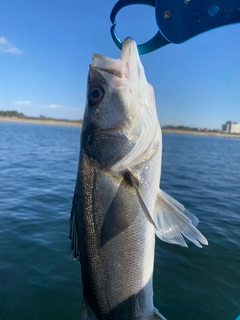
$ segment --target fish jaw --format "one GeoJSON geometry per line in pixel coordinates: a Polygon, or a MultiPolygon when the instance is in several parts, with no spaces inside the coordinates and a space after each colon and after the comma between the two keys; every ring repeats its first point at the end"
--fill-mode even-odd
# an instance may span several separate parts
{"type": "MultiPolygon", "coordinates": [[[[124,41],[121,55],[119,59],[112,59],[99,54],[95,54],[90,68],[88,80],[88,93],[96,83],[102,86],[105,94],[101,102],[93,107],[90,106],[88,101],[85,111],[82,130],[84,132],[91,127],[92,135],[96,135],[100,132],[117,136],[121,140],[122,152],[118,145],[118,157],[117,161],[112,161],[111,166],[107,165],[116,175],[137,164],[142,156],[154,143],[157,139],[161,143],[161,133],[156,110],[156,106],[153,88],[147,81],[143,67],[138,53],[137,46],[132,38],[128,38],[124,41]]],[[[102,160],[96,159],[101,166],[102,160]]],[[[114,144],[110,147],[114,150],[114,144]]]]}
{"type": "Polygon", "coordinates": [[[124,40],[121,54],[119,59],[115,59],[99,54],[94,54],[93,56],[92,63],[89,67],[94,68],[116,76],[120,78],[129,78],[137,72],[139,78],[143,76],[144,70],[142,66],[140,58],[138,53],[137,46],[135,42],[132,38],[129,37],[124,40]]]}

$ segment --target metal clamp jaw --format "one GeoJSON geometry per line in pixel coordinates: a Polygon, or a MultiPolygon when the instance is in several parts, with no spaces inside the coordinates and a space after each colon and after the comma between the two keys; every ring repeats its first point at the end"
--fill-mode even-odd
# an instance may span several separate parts
{"type": "Polygon", "coordinates": [[[116,32],[116,15],[124,6],[141,4],[155,7],[155,14],[157,25],[159,30],[155,35],[155,36],[145,43],[138,45],[139,54],[146,54],[171,43],[179,44],[199,34],[212,29],[222,26],[240,22],[240,0],[119,0],[113,8],[110,17],[110,19],[113,24],[111,28],[111,35],[116,45],[121,49],[122,47],[122,41],[118,36],[116,32]]]}

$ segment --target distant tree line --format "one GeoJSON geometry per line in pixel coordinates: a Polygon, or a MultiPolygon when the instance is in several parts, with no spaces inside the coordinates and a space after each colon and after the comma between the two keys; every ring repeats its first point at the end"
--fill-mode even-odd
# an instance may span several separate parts
{"type": "Polygon", "coordinates": [[[16,112],[18,111],[11,110],[9,111],[0,111],[0,116],[3,117],[13,117],[22,118],[26,118],[26,116],[22,113],[16,112]]]}
{"type": "Polygon", "coordinates": [[[176,130],[183,131],[192,131],[213,132],[221,132],[221,130],[217,129],[198,128],[196,128],[185,126],[175,126],[169,125],[167,126],[163,126],[162,129],[169,130],[174,130],[178,131],[176,130]]]}
{"type": "Polygon", "coordinates": [[[163,126],[162,129],[177,130],[182,130],[186,131],[190,130],[194,130],[195,129],[185,126],[174,126],[168,125],[170,126],[163,126]]]}
{"type": "Polygon", "coordinates": [[[0,109],[0,117],[7,117],[23,119],[31,119],[46,120],[63,121],[69,122],[67,121],[74,122],[78,122],[82,123],[82,120],[73,120],[59,119],[46,117],[42,115],[41,115],[38,117],[31,117],[27,116],[20,112],[14,110],[6,111],[1,111],[0,109]]]}

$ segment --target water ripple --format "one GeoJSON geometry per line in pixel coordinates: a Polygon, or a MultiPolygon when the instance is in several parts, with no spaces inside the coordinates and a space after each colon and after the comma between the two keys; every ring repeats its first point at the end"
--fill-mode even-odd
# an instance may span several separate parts
{"type": "MultiPolygon", "coordinates": [[[[0,320],[54,320],[79,319],[82,295],[79,263],[73,261],[69,248],[68,235],[69,219],[78,163],[80,132],[79,128],[1,122],[0,153],[1,186],[0,193],[0,243],[0,320]]],[[[163,164],[161,188],[182,203],[200,219],[199,229],[208,238],[209,246],[200,249],[190,244],[187,249],[157,241],[154,277],[154,294],[155,304],[169,320],[197,320],[203,319],[234,320],[240,312],[240,213],[239,192],[240,170],[240,140],[209,137],[163,134],[163,164]]]]}

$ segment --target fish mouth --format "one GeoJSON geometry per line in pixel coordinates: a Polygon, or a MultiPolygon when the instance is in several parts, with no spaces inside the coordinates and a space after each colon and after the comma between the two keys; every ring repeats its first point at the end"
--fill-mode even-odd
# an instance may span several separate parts
{"type": "Polygon", "coordinates": [[[97,69],[95,70],[103,71],[107,73],[119,77],[117,78],[122,78],[123,74],[123,65],[121,59],[113,59],[100,54],[94,54],[93,56],[92,63],[90,66],[90,68],[97,69]]]}
{"type": "Polygon", "coordinates": [[[138,57],[139,55],[136,42],[130,37],[127,37],[124,41],[122,46],[122,50],[120,59],[124,61],[124,60],[128,60],[132,58],[133,57],[138,57]]]}
{"type": "Polygon", "coordinates": [[[122,51],[119,59],[113,59],[103,55],[99,54],[94,54],[92,59],[92,63],[89,67],[112,75],[113,75],[121,79],[126,72],[126,71],[133,62],[139,60],[139,56],[137,46],[134,40],[130,37],[129,37],[124,40],[122,47],[122,51]]]}
{"type": "Polygon", "coordinates": [[[120,78],[122,78],[122,74],[120,70],[110,69],[105,68],[101,67],[97,67],[91,66],[91,68],[98,70],[103,71],[112,75],[116,76],[120,78]]]}

